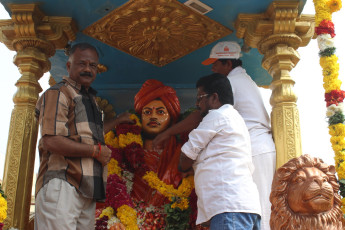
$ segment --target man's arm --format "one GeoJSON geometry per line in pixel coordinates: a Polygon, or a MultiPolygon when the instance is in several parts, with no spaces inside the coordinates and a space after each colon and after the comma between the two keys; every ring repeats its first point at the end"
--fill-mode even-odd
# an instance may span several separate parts
{"type": "Polygon", "coordinates": [[[130,123],[132,124],[136,122],[130,119],[131,113],[127,112],[123,112],[125,113],[122,113],[114,119],[107,121],[104,122],[104,132],[105,134],[112,130],[113,129],[118,125],[121,123],[130,123]]]}
{"type": "Polygon", "coordinates": [[[93,153],[95,157],[102,165],[106,165],[110,160],[111,155],[111,151],[106,145],[102,145],[100,153],[98,157],[99,149],[99,145],[92,145],[76,142],[63,136],[59,136],[45,135],[42,139],[43,148],[50,152],[68,157],[92,157],[93,153]]]}
{"type": "Polygon", "coordinates": [[[181,151],[180,158],[178,168],[179,171],[183,173],[186,173],[192,170],[192,166],[194,162],[194,160],[193,160],[188,157],[182,152],[181,151]]]}
{"type": "Polygon", "coordinates": [[[194,129],[198,126],[202,119],[201,113],[200,110],[196,110],[189,115],[183,120],[174,125],[173,125],[163,132],[159,134],[154,138],[153,143],[153,147],[156,148],[162,148],[163,145],[168,141],[171,136],[190,131],[194,129]]]}

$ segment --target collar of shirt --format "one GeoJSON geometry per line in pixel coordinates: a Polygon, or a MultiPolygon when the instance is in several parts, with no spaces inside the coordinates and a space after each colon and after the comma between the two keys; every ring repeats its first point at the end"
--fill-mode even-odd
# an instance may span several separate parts
{"type": "Polygon", "coordinates": [[[234,107],[230,104],[223,104],[222,106],[217,109],[210,109],[209,112],[217,110],[221,111],[225,109],[228,109],[234,107]]]}
{"type": "Polygon", "coordinates": [[[80,84],[73,80],[69,77],[65,76],[63,76],[63,80],[65,81],[79,92],[84,94],[88,94],[89,93],[95,95],[97,94],[97,91],[91,87],[90,86],[88,90],[87,90],[80,84]]]}
{"type": "Polygon", "coordinates": [[[246,71],[243,67],[239,66],[235,68],[228,74],[228,77],[232,77],[230,76],[241,74],[246,73],[246,71]]]}

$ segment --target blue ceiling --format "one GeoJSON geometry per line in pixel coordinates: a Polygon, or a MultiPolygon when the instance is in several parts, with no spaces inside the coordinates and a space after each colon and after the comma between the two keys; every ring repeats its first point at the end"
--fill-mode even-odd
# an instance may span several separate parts
{"type": "MultiPolygon", "coordinates": [[[[215,42],[205,46],[181,58],[162,67],[158,67],[105,44],[82,33],[83,30],[115,9],[128,2],[126,0],[41,0],[39,7],[47,16],[61,16],[72,17],[75,21],[78,27],[77,39],[72,44],[78,42],[88,42],[94,45],[98,50],[100,54],[100,62],[109,68],[107,72],[99,74],[93,85],[101,97],[107,99],[114,107],[116,112],[121,112],[133,107],[133,97],[145,80],[153,78],[161,81],[175,88],[180,99],[182,111],[194,105],[196,92],[195,87],[196,80],[201,77],[211,73],[211,67],[201,65],[202,61],[207,58],[211,49],[217,42],[225,40],[237,41],[241,45],[243,45],[243,40],[237,38],[234,23],[239,13],[264,13],[273,0],[202,0],[200,1],[214,9],[205,15],[206,16],[232,30],[233,33],[215,42]]],[[[242,59],[243,65],[249,74],[258,85],[269,85],[271,81],[271,77],[261,66],[262,55],[255,49],[251,49],[248,53],[243,53],[242,59]]],[[[65,68],[65,64],[67,60],[63,50],[58,50],[55,55],[50,60],[52,64],[52,68],[50,72],[56,81],[60,81],[62,76],[67,74],[65,68]]],[[[30,0],[0,0],[8,12],[9,10],[8,4],[13,3],[19,4],[32,3],[37,2],[30,0]]],[[[306,0],[299,0],[300,6],[299,12],[301,12],[306,0]]],[[[185,4],[186,0],[180,0],[180,2],[185,4]]]]}

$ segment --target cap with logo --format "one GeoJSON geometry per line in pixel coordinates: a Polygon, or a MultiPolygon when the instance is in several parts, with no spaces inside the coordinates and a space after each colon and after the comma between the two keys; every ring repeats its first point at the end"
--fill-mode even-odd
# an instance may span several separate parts
{"type": "Polygon", "coordinates": [[[208,65],[212,64],[219,59],[239,59],[241,55],[241,48],[238,43],[229,41],[218,42],[212,49],[209,58],[202,62],[203,65],[208,65]]]}

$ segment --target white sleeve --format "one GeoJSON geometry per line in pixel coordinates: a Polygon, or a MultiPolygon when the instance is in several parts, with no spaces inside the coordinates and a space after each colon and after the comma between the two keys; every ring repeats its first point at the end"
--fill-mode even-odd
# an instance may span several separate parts
{"type": "Polygon", "coordinates": [[[213,117],[208,114],[202,121],[197,128],[191,131],[189,135],[189,140],[182,146],[181,151],[188,157],[193,160],[196,160],[197,157],[200,152],[204,149],[217,133],[216,125],[214,124],[218,124],[218,123],[217,119],[212,119],[213,117]]]}

